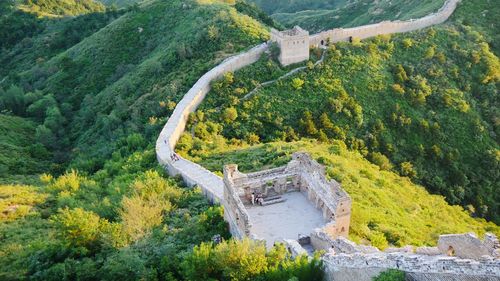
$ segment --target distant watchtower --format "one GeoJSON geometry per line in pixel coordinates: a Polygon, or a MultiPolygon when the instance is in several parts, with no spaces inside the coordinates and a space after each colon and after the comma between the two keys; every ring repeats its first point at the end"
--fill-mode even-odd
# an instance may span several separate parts
{"type": "Polygon", "coordinates": [[[280,49],[280,53],[279,60],[281,64],[285,66],[295,63],[301,62],[309,59],[309,32],[303,29],[298,26],[296,26],[289,30],[279,31],[275,29],[271,29],[271,41],[277,43],[280,49]]]}

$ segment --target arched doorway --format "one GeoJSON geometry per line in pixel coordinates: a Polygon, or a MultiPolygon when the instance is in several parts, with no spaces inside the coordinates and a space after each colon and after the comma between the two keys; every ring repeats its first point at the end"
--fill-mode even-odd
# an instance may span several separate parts
{"type": "Polygon", "coordinates": [[[451,246],[449,246],[447,253],[448,256],[455,256],[455,251],[453,247],[451,246]]]}

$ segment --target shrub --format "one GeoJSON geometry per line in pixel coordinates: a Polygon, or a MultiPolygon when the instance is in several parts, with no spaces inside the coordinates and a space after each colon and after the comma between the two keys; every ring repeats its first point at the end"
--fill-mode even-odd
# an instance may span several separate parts
{"type": "Polygon", "coordinates": [[[426,51],[424,56],[426,59],[430,59],[434,57],[435,53],[435,48],[436,47],[433,46],[429,47],[426,51]]]}
{"type": "Polygon", "coordinates": [[[187,255],[182,264],[184,278],[187,280],[239,280],[243,281],[258,280],[275,280],[279,281],[296,280],[300,281],[319,280],[323,280],[324,274],[322,269],[323,265],[318,255],[309,260],[307,256],[299,256],[294,259],[291,258],[285,247],[281,244],[275,245],[270,251],[266,253],[266,248],[264,243],[247,239],[241,241],[237,240],[224,241],[215,246],[210,243],[203,243],[199,246],[195,246],[192,252],[187,255]]]}
{"type": "Polygon", "coordinates": [[[389,159],[384,155],[378,152],[374,152],[370,153],[370,161],[380,167],[380,169],[384,170],[388,170],[392,169],[392,165],[389,159]]]}
{"type": "Polygon", "coordinates": [[[410,38],[406,38],[402,40],[402,42],[403,46],[407,49],[413,46],[413,40],[410,38]]]}
{"type": "Polygon", "coordinates": [[[390,269],[381,273],[372,280],[377,281],[402,281],[406,280],[405,277],[405,272],[398,270],[392,269],[390,269]]]}
{"type": "Polygon", "coordinates": [[[292,84],[291,82],[292,87],[296,90],[298,90],[302,89],[303,86],[305,82],[303,82],[305,81],[299,78],[295,78],[293,79],[292,80],[292,84]]]}
{"type": "Polygon", "coordinates": [[[401,175],[410,177],[411,178],[417,177],[416,176],[417,174],[413,167],[412,163],[410,162],[402,162],[400,166],[401,174],[401,175]]]}
{"type": "Polygon", "coordinates": [[[228,124],[237,119],[238,115],[236,108],[232,107],[229,107],[225,109],[223,113],[223,119],[226,124],[228,124]]]}
{"type": "Polygon", "coordinates": [[[247,142],[252,145],[254,144],[258,144],[260,141],[260,137],[257,135],[253,133],[252,133],[248,135],[246,139],[247,142]]]}
{"type": "Polygon", "coordinates": [[[92,212],[86,211],[80,208],[72,209],[64,208],[66,209],[60,209],[57,214],[52,217],[52,221],[59,230],[59,234],[70,246],[81,246],[86,247],[90,246],[98,240],[100,220],[99,216],[92,212]]]}
{"type": "Polygon", "coordinates": [[[392,86],[392,90],[396,93],[402,95],[406,92],[405,91],[403,87],[399,84],[393,84],[392,86]]]}

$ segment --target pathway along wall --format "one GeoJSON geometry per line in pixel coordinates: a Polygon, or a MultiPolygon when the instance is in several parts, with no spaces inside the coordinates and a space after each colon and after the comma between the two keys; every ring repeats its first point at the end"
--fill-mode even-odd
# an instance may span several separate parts
{"type": "Polygon", "coordinates": [[[236,55],[225,60],[205,74],[198,80],[177,105],[161,132],[156,143],[156,152],[159,163],[167,169],[171,176],[181,175],[186,184],[190,186],[198,185],[209,200],[213,202],[218,202],[222,203],[223,195],[223,183],[221,178],[208,170],[197,164],[180,157],[176,162],[171,159],[175,146],[184,130],[190,113],[194,112],[210,90],[210,82],[219,78],[224,74],[228,72],[233,72],[253,63],[257,61],[262,53],[269,48],[267,43],[263,43],[243,53],[236,55]]]}
{"type": "Polygon", "coordinates": [[[437,12],[415,20],[401,21],[385,21],[375,24],[367,25],[351,28],[338,28],[315,34],[310,37],[310,46],[316,46],[323,45],[329,42],[349,41],[352,38],[356,38],[363,39],[379,35],[386,34],[409,32],[445,22],[452,14],[456,8],[458,3],[461,0],[447,0],[441,8],[437,12]]]}

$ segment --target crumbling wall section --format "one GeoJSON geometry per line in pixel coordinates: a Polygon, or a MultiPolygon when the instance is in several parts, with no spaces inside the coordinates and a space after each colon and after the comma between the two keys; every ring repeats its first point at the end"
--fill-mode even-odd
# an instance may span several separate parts
{"type": "Polygon", "coordinates": [[[238,188],[234,184],[233,180],[233,176],[237,177],[242,174],[238,172],[237,165],[226,165],[224,168],[224,202],[223,200],[224,208],[224,215],[225,219],[229,224],[230,231],[233,236],[240,239],[244,237],[248,237],[251,236],[250,229],[251,229],[251,225],[248,213],[242,202],[239,194],[238,193],[238,188]]]}
{"type": "Polygon", "coordinates": [[[380,272],[390,269],[395,269],[411,273],[413,280],[500,280],[500,260],[493,255],[498,239],[492,234],[486,234],[483,242],[474,235],[470,234],[461,234],[441,235],[439,240],[442,246],[436,247],[420,247],[415,250],[411,245],[398,249],[387,249],[383,252],[369,246],[358,245],[353,242],[341,237],[333,239],[318,229],[311,236],[311,244],[318,249],[326,250],[327,254],[323,258],[327,275],[327,280],[343,281],[352,280],[354,275],[360,281],[370,280],[380,272]],[[449,256],[448,247],[450,243],[465,253],[461,256],[449,256]]]}
{"type": "Polygon", "coordinates": [[[351,199],[347,193],[342,189],[339,183],[334,180],[327,180],[324,166],[315,161],[309,154],[298,152],[293,154],[290,164],[296,166],[300,174],[301,184],[300,190],[306,193],[308,198],[318,209],[322,210],[323,216],[326,220],[336,222],[333,224],[327,225],[324,229],[330,236],[335,237],[340,236],[347,237],[349,232],[351,209],[351,199]]]}
{"type": "Polygon", "coordinates": [[[484,242],[478,239],[476,235],[472,233],[468,233],[464,234],[454,234],[440,235],[437,246],[441,253],[445,254],[449,256],[456,256],[462,258],[478,259],[485,256],[493,255],[495,244],[491,234],[486,235],[484,242]]]}
{"type": "MultiPolygon", "coordinates": [[[[438,256],[428,256],[405,253],[375,253],[369,254],[356,253],[352,254],[327,254],[323,258],[327,280],[343,281],[351,280],[350,276],[359,272],[368,273],[363,276],[358,276],[358,281],[368,281],[382,271],[389,269],[396,269],[411,273],[416,273],[415,276],[419,276],[419,273],[426,274],[457,276],[461,276],[469,278],[475,276],[485,280],[499,280],[500,276],[500,260],[492,258],[479,260],[461,259],[456,257],[438,256]]],[[[468,280],[466,279],[451,279],[454,280],[468,280]]]]}

